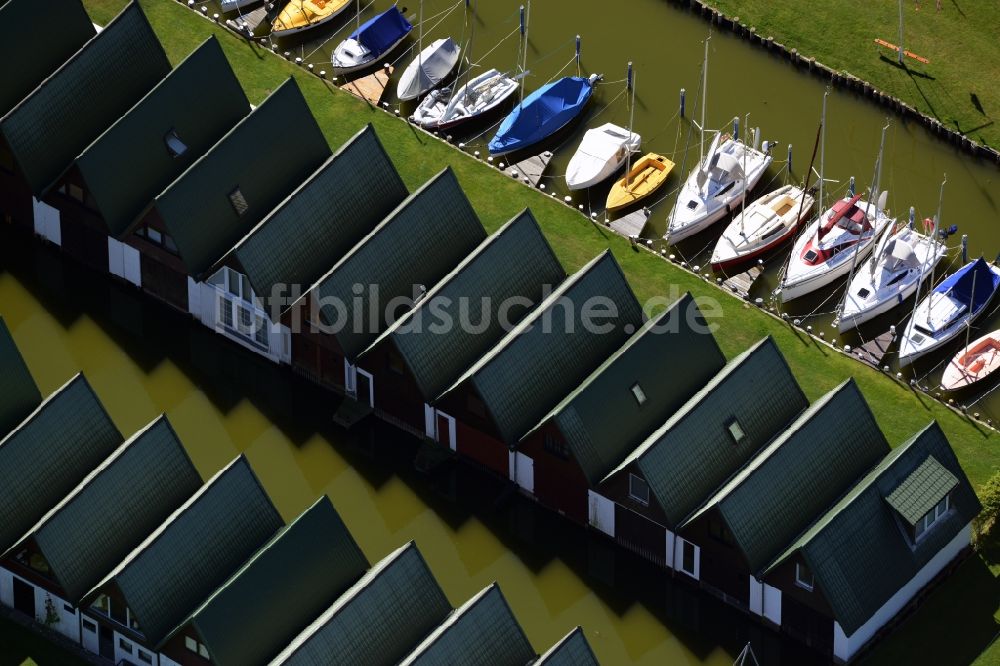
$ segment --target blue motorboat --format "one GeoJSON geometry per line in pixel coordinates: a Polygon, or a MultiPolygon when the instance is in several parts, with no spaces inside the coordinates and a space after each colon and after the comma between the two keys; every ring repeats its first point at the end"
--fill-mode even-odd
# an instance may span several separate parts
{"type": "Polygon", "coordinates": [[[364,69],[378,62],[384,56],[391,52],[403,41],[413,28],[395,4],[387,10],[364,23],[353,32],[335,48],[331,60],[335,75],[343,75],[364,69]]]}
{"type": "Polygon", "coordinates": [[[505,118],[496,134],[487,146],[491,154],[508,153],[526,148],[550,136],[565,126],[579,115],[592,95],[595,84],[601,76],[593,73],[589,78],[565,77],[545,85],[532,93],[505,118]]]}

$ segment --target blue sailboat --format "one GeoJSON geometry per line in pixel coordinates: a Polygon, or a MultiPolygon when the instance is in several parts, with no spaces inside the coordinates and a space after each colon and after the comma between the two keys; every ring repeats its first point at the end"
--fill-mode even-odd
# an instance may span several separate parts
{"type": "Polygon", "coordinates": [[[400,11],[394,4],[392,7],[361,25],[336,47],[331,57],[331,61],[335,75],[342,75],[358,71],[376,63],[403,41],[413,28],[400,11]]]}
{"type": "Polygon", "coordinates": [[[593,93],[594,86],[601,75],[593,74],[589,78],[575,77],[565,77],[545,85],[532,93],[504,119],[497,133],[489,143],[488,148],[491,154],[508,153],[526,148],[557,132],[580,114],[593,93]]]}

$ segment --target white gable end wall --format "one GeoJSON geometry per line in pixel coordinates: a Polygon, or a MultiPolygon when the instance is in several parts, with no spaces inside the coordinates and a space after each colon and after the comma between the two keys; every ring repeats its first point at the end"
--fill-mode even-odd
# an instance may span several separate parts
{"type": "Polygon", "coordinates": [[[867,622],[850,636],[846,636],[839,623],[834,622],[834,656],[840,661],[845,662],[851,659],[874,635],[877,631],[891,620],[908,602],[955,558],[970,543],[972,527],[971,523],[964,528],[921,569],[907,584],[902,587],[872,615],[867,622]]]}

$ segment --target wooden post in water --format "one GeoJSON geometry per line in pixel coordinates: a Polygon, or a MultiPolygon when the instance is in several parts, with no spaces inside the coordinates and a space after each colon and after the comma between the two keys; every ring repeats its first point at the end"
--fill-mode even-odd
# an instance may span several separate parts
{"type": "Polygon", "coordinates": [[[686,93],[685,88],[680,88],[680,117],[683,118],[685,117],[685,99],[686,93]]]}

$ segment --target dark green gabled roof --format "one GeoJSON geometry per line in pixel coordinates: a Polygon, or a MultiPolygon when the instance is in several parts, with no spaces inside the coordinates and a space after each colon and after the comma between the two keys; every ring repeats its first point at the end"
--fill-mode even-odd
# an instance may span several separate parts
{"type": "Polygon", "coordinates": [[[166,418],[161,416],[129,439],[99,465],[76,487],[32,527],[24,538],[33,537],[70,602],[75,604],[138,544],[201,486],[201,478],[166,418]]]}
{"type": "Polygon", "coordinates": [[[692,296],[687,294],[658,316],[650,320],[544,417],[536,428],[551,420],[557,425],[589,482],[594,485],[619,463],[659,425],[712,378],[725,364],[725,358],[710,332],[692,296]],[[639,404],[632,390],[637,383],[646,401],[639,404]]]}
{"type": "Polygon", "coordinates": [[[157,645],[282,526],[281,518],[245,459],[242,455],[218,473],[177,509],[84,597],[86,603],[109,584],[117,585],[149,644],[157,645]]]}
{"type": "Polygon", "coordinates": [[[482,399],[501,435],[508,444],[513,444],[623,343],[643,322],[642,311],[619,266],[609,251],[605,251],[566,280],[459,379],[448,392],[469,381],[482,399]],[[587,330],[581,319],[590,306],[612,304],[617,308],[617,318],[593,318],[600,330],[587,330]]]}
{"type": "MultiPolygon", "coordinates": [[[[299,285],[301,289],[307,289],[406,198],[407,190],[373,128],[369,124],[345,144],[239,242],[231,252],[238,259],[256,294],[267,300],[276,284],[299,285]]],[[[265,306],[269,313],[273,308],[265,306]]]]}
{"type": "Polygon", "coordinates": [[[249,103],[217,40],[212,36],[175,68],[133,107],[87,147],[77,159],[76,164],[111,234],[120,237],[160,192],[251,110],[249,103]],[[167,149],[165,138],[172,131],[188,149],[176,158],[167,149]]]}
{"type": "Polygon", "coordinates": [[[906,477],[886,499],[889,505],[893,507],[910,526],[914,526],[950,492],[959,482],[955,475],[942,465],[931,455],[907,477],[906,477]]]}
{"type": "Polygon", "coordinates": [[[189,620],[208,649],[213,663],[222,666],[248,666],[267,663],[367,570],[368,562],[328,498],[323,496],[262,548],[190,616],[189,620]]]}
{"type": "Polygon", "coordinates": [[[604,481],[633,463],[638,467],[667,518],[668,527],[675,528],[715,492],[717,488],[745,464],[759,450],[795,418],[809,403],[772,338],[766,338],[732,360],[628,456],[604,481]],[[726,426],[735,417],[745,434],[745,439],[736,446],[726,426]]]}
{"type": "Polygon", "coordinates": [[[524,666],[532,662],[537,656],[497,584],[492,583],[449,615],[447,619],[428,636],[401,662],[399,666],[459,664],[466,666],[524,666]]]}
{"type": "Polygon", "coordinates": [[[328,304],[319,309],[319,319],[325,324],[336,328],[335,336],[348,359],[353,359],[368,347],[391,322],[386,322],[386,309],[393,299],[412,299],[418,284],[429,290],[444,277],[484,239],[487,235],[449,166],[418,189],[326,273],[305,297],[338,300],[345,306],[340,310],[328,304]],[[357,321],[353,318],[359,304],[366,321],[357,321]],[[355,295],[354,288],[358,285],[365,287],[360,295],[355,295]],[[373,331],[369,317],[377,319],[377,329],[373,331]],[[377,287],[379,297],[372,299],[372,290],[377,287]]]}
{"type": "Polygon", "coordinates": [[[122,443],[122,437],[83,375],[79,374],[45,399],[21,424],[0,441],[0,518],[0,550],[5,551],[18,540],[43,516],[122,443]]]}
{"type": "Polygon", "coordinates": [[[3,379],[0,383],[0,437],[6,434],[32,412],[41,402],[41,394],[2,317],[0,317],[0,375],[3,379]]]}
{"type": "MultiPolygon", "coordinates": [[[[503,337],[505,329],[498,312],[515,298],[537,304],[546,292],[565,278],[565,274],[530,211],[524,210],[487,239],[421,299],[416,307],[389,327],[370,348],[391,336],[426,400],[434,399],[503,337]],[[457,323],[464,319],[476,325],[484,323],[483,331],[471,332],[456,324],[443,332],[429,327],[443,316],[457,323]]],[[[531,306],[522,302],[509,310],[509,318],[525,316],[531,306]]]]}
{"type": "Polygon", "coordinates": [[[38,196],[54,185],[84,148],[131,107],[171,70],[165,53],[138,4],[132,2],[100,32],[0,120],[0,129],[32,191],[38,196]]]}
{"type": "Polygon", "coordinates": [[[598,666],[599,663],[590,646],[581,627],[579,625],[554,645],[535,662],[532,666],[598,666]]]}
{"type": "Polygon", "coordinates": [[[757,574],[775,559],[802,532],[843,495],[890,450],[863,396],[853,380],[849,379],[810,406],[800,417],[719,490],[687,524],[712,508],[718,508],[736,542],[746,557],[751,572],[757,574]]]}
{"type": "Polygon", "coordinates": [[[3,77],[0,83],[0,118],[4,115],[95,34],[95,29],[80,0],[53,0],[40,7],[38,0],[14,0],[2,4],[0,11],[0,62],[5,63],[3,77]],[[48,21],[45,16],[59,18],[48,21]]]}
{"type": "Polygon", "coordinates": [[[934,422],[888,455],[790,546],[769,569],[768,573],[800,551],[814,575],[817,586],[829,603],[835,617],[847,635],[851,635],[879,609],[978,514],[981,507],[974,491],[940,427],[934,422]],[[914,547],[899,516],[887,500],[929,461],[946,471],[957,483],[951,490],[949,505],[951,510],[924,534],[914,547]]]}
{"type": "Polygon", "coordinates": [[[161,193],[156,197],[154,205],[174,240],[182,260],[193,276],[200,277],[224,254],[330,156],[331,151],[295,80],[290,78],[233,128],[161,193]],[[238,189],[245,201],[247,209],[240,215],[230,196],[238,189]]]}
{"type": "Polygon", "coordinates": [[[275,666],[280,664],[317,666],[323,664],[355,664],[369,666],[390,666],[396,664],[425,636],[446,618],[451,608],[444,594],[414,543],[410,542],[389,555],[379,562],[308,627],[271,663],[275,666]]]}

